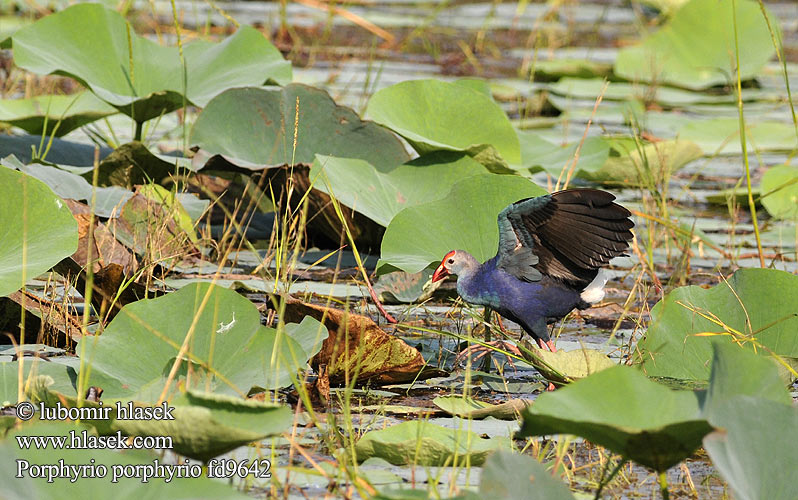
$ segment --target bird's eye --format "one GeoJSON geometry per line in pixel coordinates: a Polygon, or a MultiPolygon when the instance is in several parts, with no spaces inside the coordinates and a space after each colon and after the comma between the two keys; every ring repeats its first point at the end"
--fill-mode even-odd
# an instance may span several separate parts
{"type": "Polygon", "coordinates": [[[446,262],[449,264],[453,264],[454,262],[454,260],[452,259],[450,259],[446,262]]]}

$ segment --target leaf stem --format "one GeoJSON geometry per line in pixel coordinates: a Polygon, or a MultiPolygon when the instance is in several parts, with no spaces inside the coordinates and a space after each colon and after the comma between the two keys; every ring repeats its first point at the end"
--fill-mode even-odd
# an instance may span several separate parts
{"type": "Polygon", "coordinates": [[[737,103],[739,118],[740,139],[743,159],[745,170],[749,208],[752,219],[760,264],[762,268],[766,267],[757,217],[755,204],[753,196],[748,155],[747,150],[746,130],[743,107],[741,89],[741,79],[737,19],[736,0],[732,0],[732,8],[734,28],[735,51],[737,80],[736,84],[737,96],[737,103]]]}
{"type": "Polygon", "coordinates": [[[667,477],[667,471],[662,471],[659,475],[659,482],[661,495],[663,500],[669,500],[669,495],[667,477]]]}

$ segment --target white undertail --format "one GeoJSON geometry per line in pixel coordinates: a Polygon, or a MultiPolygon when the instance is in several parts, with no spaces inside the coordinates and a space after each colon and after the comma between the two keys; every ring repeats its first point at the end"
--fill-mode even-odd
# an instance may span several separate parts
{"type": "Polygon", "coordinates": [[[599,302],[605,297],[605,292],[604,288],[611,274],[604,269],[599,269],[598,273],[594,279],[584,290],[580,295],[582,300],[591,304],[599,302]]]}

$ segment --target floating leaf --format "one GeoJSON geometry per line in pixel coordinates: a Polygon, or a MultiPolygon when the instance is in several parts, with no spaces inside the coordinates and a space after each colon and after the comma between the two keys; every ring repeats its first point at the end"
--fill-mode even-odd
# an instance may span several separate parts
{"type": "MultiPolygon", "coordinates": [[[[672,291],[652,309],[650,326],[646,335],[639,345],[639,360],[648,376],[663,376],[683,379],[708,380],[713,340],[728,342],[732,341],[722,325],[746,335],[756,332],[755,340],[781,356],[798,357],[798,337],[794,334],[798,326],[798,276],[777,269],[740,269],[727,281],[706,289],[696,286],[681,287],[672,291]],[[709,336],[696,336],[705,333],[721,334],[709,336]]],[[[745,349],[752,349],[750,342],[744,342],[745,349]]]]}
{"type": "Polygon", "coordinates": [[[510,164],[519,164],[521,160],[518,138],[504,111],[488,96],[467,86],[435,80],[413,80],[404,82],[379,90],[370,98],[366,115],[402,136],[421,154],[438,150],[461,151],[469,154],[488,167],[501,167],[510,164]],[[487,150],[488,145],[494,152],[487,150]]]}
{"type": "Polygon", "coordinates": [[[76,222],[66,205],[42,182],[21,172],[0,166],[0,218],[3,222],[0,232],[0,296],[5,296],[23,287],[26,281],[34,278],[43,273],[76,250],[78,237],[76,222]]]}
{"type": "Polygon", "coordinates": [[[547,194],[545,190],[526,179],[520,177],[491,174],[484,174],[466,178],[456,184],[445,198],[405,209],[395,216],[389,225],[383,238],[380,267],[382,273],[391,267],[401,269],[409,273],[419,272],[434,263],[438,263],[447,252],[453,249],[462,249],[471,253],[478,261],[483,262],[496,255],[498,240],[497,215],[509,204],[524,198],[547,194]]]}
{"type": "Polygon", "coordinates": [[[790,403],[791,399],[774,361],[758,355],[727,342],[714,342],[713,347],[713,355],[710,382],[703,404],[703,412],[711,422],[718,411],[727,401],[741,395],[754,396],[786,405],[790,403]]]}
{"type": "Polygon", "coordinates": [[[467,460],[471,465],[478,466],[484,462],[488,454],[498,449],[510,450],[510,441],[506,438],[483,439],[476,433],[460,429],[451,429],[416,420],[394,425],[383,430],[371,431],[362,436],[355,446],[355,451],[359,462],[372,457],[382,458],[394,465],[410,464],[432,466],[452,466],[454,461],[463,462],[467,460]]]}
{"type": "Polygon", "coordinates": [[[148,402],[158,398],[185,336],[192,330],[192,341],[187,360],[181,360],[177,377],[199,389],[226,394],[247,394],[253,386],[266,389],[278,388],[290,384],[290,373],[298,367],[290,360],[297,358],[303,365],[307,359],[302,347],[288,336],[282,335],[281,352],[273,356],[277,333],[274,329],[261,326],[258,310],[249,301],[233,291],[206,283],[195,283],[156,299],[142,300],[126,305],[98,338],[86,340],[86,353],[84,357],[92,366],[92,379],[97,371],[117,380],[121,389],[105,393],[106,398],[127,398],[148,402]],[[207,295],[207,302],[200,312],[200,307],[207,295]],[[189,363],[192,373],[188,378],[189,363]]]}
{"type": "Polygon", "coordinates": [[[183,47],[186,70],[185,88],[180,54],[177,47],[166,47],[132,32],[132,27],[119,13],[97,4],[78,4],[43,18],[15,32],[12,38],[15,64],[36,74],[60,73],[73,77],[83,83],[97,96],[140,123],[184,106],[183,91],[189,103],[204,107],[213,96],[228,88],[245,85],[261,85],[269,81],[288,83],[291,78],[291,68],[274,46],[254,28],[244,27],[220,43],[200,41],[187,44],[183,47]]]}
{"type": "Polygon", "coordinates": [[[407,161],[409,157],[399,139],[388,130],[374,123],[361,120],[351,109],[337,105],[325,91],[299,84],[290,84],[281,89],[243,88],[228,90],[210,101],[193,126],[190,142],[210,155],[222,155],[229,161],[241,168],[256,170],[286,164],[313,163],[316,154],[365,160],[382,172],[407,161]],[[295,124],[297,142],[294,151],[294,132],[295,124]]]}
{"type": "MultiPolygon", "coordinates": [[[[707,120],[692,120],[678,130],[678,138],[695,142],[701,149],[710,154],[742,154],[738,118],[716,118],[707,120]]],[[[749,153],[753,151],[792,151],[798,148],[798,139],[793,125],[781,122],[750,122],[746,123],[746,134],[747,146],[749,153]]]]}
{"type": "Polygon", "coordinates": [[[798,460],[798,449],[795,445],[798,440],[798,408],[753,396],[739,396],[724,402],[712,415],[711,423],[720,429],[705,437],[703,443],[714,465],[729,484],[737,500],[786,500],[795,498],[795,464],[798,460]]]}
{"type": "Polygon", "coordinates": [[[465,398],[461,396],[439,396],[434,399],[433,403],[447,413],[456,416],[464,418],[479,419],[488,417],[492,417],[503,420],[514,420],[518,419],[520,412],[531,403],[521,399],[512,399],[500,404],[496,405],[491,404],[469,398],[465,398]]]}
{"type": "MultiPolygon", "coordinates": [[[[3,156],[14,155],[22,164],[27,164],[34,160],[33,150],[38,154],[42,154],[47,151],[46,157],[35,159],[45,160],[53,164],[86,167],[90,167],[94,164],[95,146],[67,141],[59,138],[42,137],[37,135],[28,135],[16,136],[0,134],[0,150],[3,156]]],[[[105,147],[101,147],[99,156],[101,160],[111,153],[112,149],[105,147]]]]}
{"type": "MultiPolygon", "coordinates": [[[[740,77],[745,80],[755,77],[774,54],[775,50],[767,23],[757,2],[749,0],[739,0],[735,2],[718,2],[714,0],[692,0],[679,9],[661,29],[646,38],[640,45],[623,49],[617,55],[614,70],[615,74],[632,81],[667,83],[692,89],[702,89],[716,85],[728,85],[736,73],[735,57],[729,55],[738,54],[740,63],[740,77]],[[735,25],[733,8],[736,4],[736,27],[738,34],[740,51],[735,50],[735,25]]],[[[776,37],[780,37],[780,31],[775,18],[769,16],[771,25],[776,32],[776,37]]]]}
{"type": "Polygon", "coordinates": [[[142,142],[135,141],[121,145],[99,163],[98,186],[122,186],[132,191],[134,185],[147,184],[151,182],[164,183],[171,181],[173,176],[181,175],[181,169],[190,170],[191,163],[189,159],[179,157],[153,154],[142,142]]]}
{"type": "MultiPolygon", "coordinates": [[[[550,142],[542,138],[538,134],[527,132],[519,131],[518,135],[520,140],[523,160],[521,165],[534,171],[542,169],[551,175],[558,178],[562,175],[563,182],[567,174],[567,169],[571,168],[578,143],[561,146],[550,142]]],[[[607,141],[599,137],[591,137],[586,139],[580,151],[579,157],[573,172],[577,176],[581,176],[583,171],[588,174],[599,170],[606,162],[610,152],[610,147],[607,141]]]]}
{"type": "Polygon", "coordinates": [[[760,199],[770,215],[777,219],[787,219],[798,220],[798,166],[788,165],[780,165],[768,169],[761,180],[761,191],[764,196],[760,199]]]}
{"type": "Polygon", "coordinates": [[[684,140],[669,140],[650,143],[644,142],[638,146],[634,139],[630,138],[607,139],[611,148],[609,158],[599,169],[591,171],[583,170],[579,171],[579,177],[591,181],[627,185],[631,184],[636,185],[659,181],[666,178],[690,162],[703,156],[702,150],[694,143],[684,140]]]}
{"type": "Polygon", "coordinates": [[[569,351],[561,349],[556,352],[551,352],[541,349],[535,349],[535,354],[540,359],[530,358],[529,362],[537,369],[546,380],[562,384],[567,383],[572,380],[584,378],[591,374],[618,365],[615,361],[611,360],[607,355],[594,349],[582,348],[569,351]]]}
{"type": "Polygon", "coordinates": [[[551,393],[542,394],[523,414],[524,422],[518,438],[556,434],[575,434],[607,448],[623,456],[658,471],[664,471],[692,454],[701,444],[701,439],[712,429],[701,416],[697,395],[690,391],[673,391],[650,380],[636,369],[625,366],[617,366],[599,372],[551,393]]]}
{"type": "Polygon", "coordinates": [[[84,125],[117,112],[117,110],[96,97],[90,92],[81,92],[73,95],[54,95],[38,96],[27,99],[6,99],[0,100],[0,121],[21,128],[31,134],[41,134],[48,132],[60,137],[84,125]]]}
{"type": "Polygon", "coordinates": [[[566,484],[556,479],[535,459],[526,455],[504,451],[496,451],[490,455],[483,465],[479,489],[482,498],[489,498],[499,500],[516,500],[520,499],[533,500],[573,500],[574,498],[566,484]]]}
{"type": "Polygon", "coordinates": [[[387,226],[395,215],[405,208],[440,199],[446,196],[456,182],[466,177],[487,173],[483,166],[464,154],[443,151],[429,154],[418,158],[385,172],[376,168],[364,160],[329,157],[317,155],[310,173],[311,179],[316,179],[313,187],[329,195],[328,183],[339,202],[357,211],[383,226],[387,226]]]}

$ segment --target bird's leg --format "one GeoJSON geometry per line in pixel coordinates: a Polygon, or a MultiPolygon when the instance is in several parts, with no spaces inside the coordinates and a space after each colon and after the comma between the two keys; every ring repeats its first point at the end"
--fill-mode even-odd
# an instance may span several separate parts
{"type": "MultiPolygon", "coordinates": [[[[492,309],[486,306],[484,312],[484,316],[483,320],[486,326],[485,340],[488,345],[491,341],[491,331],[490,326],[492,315],[492,309]]],[[[489,373],[491,361],[492,356],[489,350],[488,350],[483,353],[484,357],[483,363],[481,369],[484,373],[489,373]]]]}
{"type": "Polygon", "coordinates": [[[541,338],[536,338],[536,341],[540,349],[545,349],[550,351],[551,352],[557,352],[557,350],[552,340],[551,339],[547,341],[544,342],[541,338]]]}

